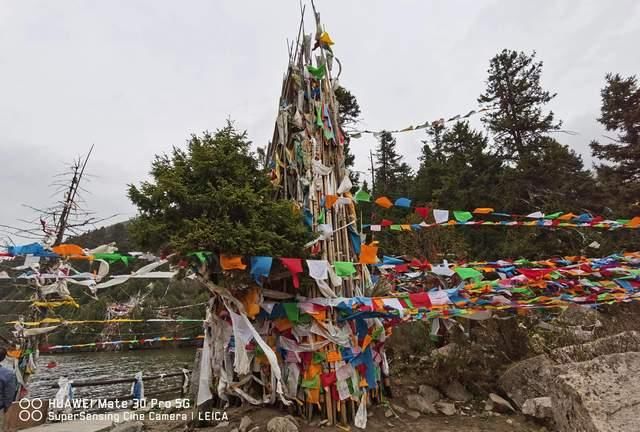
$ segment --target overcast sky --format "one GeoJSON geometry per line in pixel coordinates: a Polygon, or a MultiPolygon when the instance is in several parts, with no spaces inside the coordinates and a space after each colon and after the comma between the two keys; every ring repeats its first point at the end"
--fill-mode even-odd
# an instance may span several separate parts
{"type": "MultiPolygon", "coordinates": [[[[120,221],[136,214],[126,197],[126,185],[145,179],[153,155],[184,144],[190,134],[221,127],[228,117],[247,130],[255,145],[265,145],[272,135],[282,76],[287,64],[286,39],[295,37],[300,12],[298,0],[284,1],[58,1],[0,0],[0,175],[1,185],[0,224],[13,224],[17,218],[33,216],[22,204],[47,205],[50,200],[50,179],[69,161],[96,145],[88,170],[96,176],[89,185],[88,207],[103,215],[118,213],[120,221]]],[[[340,82],[355,94],[362,108],[363,129],[397,129],[475,109],[477,96],[483,91],[489,59],[501,49],[535,50],[544,62],[543,85],[559,94],[551,107],[567,129],[579,135],[558,137],[581,154],[590,167],[588,142],[604,133],[596,121],[605,73],[640,74],[640,2],[634,0],[594,1],[334,1],[316,0],[323,22],[335,43],[334,50],[344,67],[340,82]]],[[[411,165],[416,167],[423,130],[398,135],[399,148],[411,165]]],[[[370,137],[354,141],[358,169],[366,170],[368,151],[376,142],[370,137]]]]}

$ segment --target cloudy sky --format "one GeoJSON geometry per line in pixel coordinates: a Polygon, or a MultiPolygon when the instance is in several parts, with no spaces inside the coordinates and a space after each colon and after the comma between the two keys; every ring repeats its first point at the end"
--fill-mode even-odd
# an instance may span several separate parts
{"type": "MultiPolygon", "coordinates": [[[[46,205],[51,199],[50,179],[69,161],[96,145],[89,171],[95,176],[88,186],[87,206],[103,215],[119,213],[121,221],[136,214],[126,197],[126,185],[145,179],[153,155],[183,145],[190,134],[221,127],[228,117],[247,130],[255,144],[264,145],[271,137],[283,72],[287,63],[286,40],[295,37],[300,12],[298,1],[174,1],[156,0],[62,1],[0,0],[0,177],[2,188],[0,224],[13,224],[17,218],[33,216],[22,204],[46,205]]],[[[544,62],[543,85],[559,94],[551,106],[566,128],[579,134],[559,137],[590,161],[588,142],[604,133],[596,122],[605,73],[639,74],[640,3],[634,0],[602,1],[516,1],[512,0],[454,1],[317,1],[324,24],[336,43],[334,50],[344,66],[341,82],[357,96],[363,112],[362,128],[393,129],[470,111],[483,88],[489,59],[502,48],[535,51],[544,62]]],[[[422,132],[411,132],[398,137],[399,147],[409,163],[416,167],[422,132]]],[[[376,143],[369,137],[355,141],[358,169],[366,170],[368,150],[376,143]]]]}

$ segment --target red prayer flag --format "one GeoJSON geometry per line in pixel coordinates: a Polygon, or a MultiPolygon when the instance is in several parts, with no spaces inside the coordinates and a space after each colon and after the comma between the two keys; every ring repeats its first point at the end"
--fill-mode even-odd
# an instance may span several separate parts
{"type": "Polygon", "coordinates": [[[280,258],[282,263],[292,275],[293,284],[295,288],[299,288],[299,278],[298,274],[303,272],[302,264],[302,260],[299,258],[280,258]]]}
{"type": "Polygon", "coordinates": [[[426,220],[429,214],[429,210],[431,210],[427,207],[416,207],[415,209],[415,213],[420,215],[424,221],[425,220],[426,220]]]}
{"type": "Polygon", "coordinates": [[[409,295],[409,299],[413,305],[413,306],[417,308],[420,307],[429,308],[431,307],[431,303],[427,292],[423,292],[419,293],[410,293],[409,295]]]}

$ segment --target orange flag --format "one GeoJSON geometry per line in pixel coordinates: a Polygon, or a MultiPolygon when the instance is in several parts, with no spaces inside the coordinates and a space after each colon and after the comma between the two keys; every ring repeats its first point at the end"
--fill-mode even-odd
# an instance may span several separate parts
{"type": "Polygon", "coordinates": [[[576,215],[572,213],[567,213],[558,217],[557,219],[560,220],[566,221],[571,220],[576,217],[576,215]]]}
{"type": "Polygon", "coordinates": [[[57,254],[62,256],[79,255],[85,255],[84,250],[80,246],[72,244],[62,244],[52,248],[53,252],[57,254]]]}
{"type": "Polygon", "coordinates": [[[378,205],[384,208],[390,208],[394,205],[393,204],[390,199],[384,196],[377,198],[374,202],[378,205]]]}
{"type": "Polygon", "coordinates": [[[493,208],[477,208],[472,212],[475,214],[489,214],[495,211],[494,210],[493,208]]]}
{"type": "Polygon", "coordinates": [[[220,263],[223,270],[245,270],[247,266],[242,261],[242,256],[228,255],[224,254],[220,256],[220,263]]]}
{"type": "Polygon", "coordinates": [[[637,216],[633,218],[626,224],[629,227],[635,228],[640,227],[640,216],[637,216]]]}
{"type": "Polygon", "coordinates": [[[362,244],[361,247],[361,251],[359,259],[359,264],[377,264],[378,262],[377,254],[378,250],[378,246],[362,244]]]}
{"type": "Polygon", "coordinates": [[[325,207],[328,209],[332,207],[337,202],[338,198],[338,196],[336,195],[326,195],[325,198],[325,207]]]}

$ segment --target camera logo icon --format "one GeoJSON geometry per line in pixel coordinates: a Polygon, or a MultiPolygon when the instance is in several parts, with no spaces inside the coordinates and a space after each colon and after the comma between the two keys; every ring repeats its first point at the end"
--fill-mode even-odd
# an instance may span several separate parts
{"type": "Polygon", "coordinates": [[[24,398],[19,401],[20,412],[19,410],[18,418],[23,422],[27,422],[31,421],[40,422],[43,418],[44,414],[41,410],[43,403],[42,399],[36,398],[34,399],[24,398]]]}

